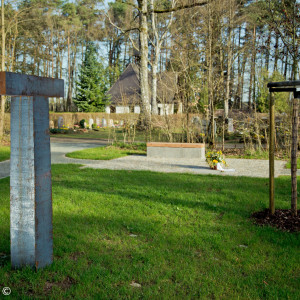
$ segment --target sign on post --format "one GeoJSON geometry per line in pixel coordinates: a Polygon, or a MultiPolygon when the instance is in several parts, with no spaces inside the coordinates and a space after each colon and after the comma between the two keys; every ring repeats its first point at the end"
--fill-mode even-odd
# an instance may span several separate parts
{"type": "Polygon", "coordinates": [[[37,269],[53,263],[52,213],[51,159],[50,152],[49,119],[49,110],[48,97],[64,97],[64,80],[25,75],[8,72],[0,72],[0,94],[12,96],[11,103],[11,145],[10,178],[10,226],[11,248],[11,261],[13,269],[25,266],[31,266],[37,269]]]}

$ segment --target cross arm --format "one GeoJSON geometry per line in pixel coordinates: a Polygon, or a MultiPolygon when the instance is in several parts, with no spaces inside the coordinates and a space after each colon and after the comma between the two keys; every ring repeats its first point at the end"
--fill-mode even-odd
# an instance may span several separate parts
{"type": "Polygon", "coordinates": [[[64,82],[62,79],[58,79],[48,78],[9,72],[0,72],[0,95],[17,96],[33,96],[56,97],[64,97],[64,82]]]}

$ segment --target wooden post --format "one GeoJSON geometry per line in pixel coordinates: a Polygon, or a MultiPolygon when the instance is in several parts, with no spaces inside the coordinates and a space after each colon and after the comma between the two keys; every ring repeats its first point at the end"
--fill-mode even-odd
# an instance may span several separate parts
{"type": "MultiPolygon", "coordinates": [[[[295,217],[297,214],[297,154],[298,126],[298,99],[300,99],[300,81],[293,80],[295,81],[275,82],[269,82],[267,86],[269,88],[270,96],[270,136],[269,157],[269,161],[270,169],[269,167],[270,191],[270,210],[273,215],[275,211],[274,200],[274,153],[275,131],[274,108],[274,100],[272,94],[274,92],[294,92],[293,106],[292,127],[292,138],[291,161],[291,172],[292,186],[291,209],[292,213],[295,217]]],[[[293,69],[294,71],[294,78],[296,78],[296,60],[294,59],[293,69]]]]}
{"type": "Polygon", "coordinates": [[[274,192],[274,154],[275,134],[275,114],[274,99],[273,94],[274,93],[270,92],[270,110],[269,108],[270,116],[270,122],[269,127],[270,131],[269,136],[269,184],[269,207],[271,214],[275,213],[274,192]]]}
{"type": "Polygon", "coordinates": [[[292,183],[291,208],[292,214],[297,217],[297,152],[298,142],[297,144],[298,136],[298,98],[300,98],[300,94],[299,92],[295,92],[294,94],[293,105],[292,127],[292,137],[291,158],[291,175],[292,183]]]}

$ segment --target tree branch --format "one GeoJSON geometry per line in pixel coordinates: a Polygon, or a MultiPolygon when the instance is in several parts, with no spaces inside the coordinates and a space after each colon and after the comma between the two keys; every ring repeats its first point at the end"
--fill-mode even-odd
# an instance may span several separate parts
{"type": "MultiPolygon", "coordinates": [[[[106,14],[105,14],[112,26],[113,26],[122,32],[124,35],[133,29],[137,29],[135,28],[133,28],[125,30],[118,26],[114,23],[113,22],[110,17],[108,13],[106,14]]],[[[139,50],[139,49],[135,44],[133,40],[128,33],[128,37],[134,49],[139,50]]]]}
{"type": "Polygon", "coordinates": [[[128,5],[133,7],[139,11],[140,11],[139,7],[136,5],[130,2],[124,2],[121,0],[116,0],[116,2],[128,5]]]}
{"type": "Polygon", "coordinates": [[[149,11],[150,13],[153,12],[158,14],[161,13],[168,13],[178,11],[184,9],[186,9],[196,7],[200,7],[205,5],[208,4],[209,1],[205,1],[203,2],[190,4],[184,5],[182,5],[168,9],[162,10],[158,10],[154,9],[149,11]]]}

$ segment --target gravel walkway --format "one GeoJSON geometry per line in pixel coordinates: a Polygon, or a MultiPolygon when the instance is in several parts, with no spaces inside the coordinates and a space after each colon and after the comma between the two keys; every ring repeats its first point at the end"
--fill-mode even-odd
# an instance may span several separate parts
{"type": "MultiPolygon", "coordinates": [[[[269,175],[269,171],[268,160],[242,159],[227,159],[228,164],[230,169],[234,169],[234,171],[223,172],[221,171],[211,170],[206,162],[201,162],[189,159],[166,159],[148,158],[145,156],[134,155],[107,161],[100,161],[73,159],[65,157],[65,154],[71,152],[78,150],[95,147],[103,146],[107,143],[103,141],[85,140],[83,141],[51,138],[51,157],[52,163],[68,163],[83,164],[82,168],[110,169],[115,170],[145,170],[159,172],[167,172],[201,174],[211,174],[225,176],[238,176],[261,177],[267,178],[269,175]]],[[[285,168],[286,161],[275,161],[275,176],[277,177],[281,175],[290,175],[290,170],[286,169],[285,168]]],[[[9,161],[0,162],[0,178],[9,176],[9,161]]],[[[298,171],[298,175],[300,175],[300,171],[298,171]]]]}
{"type": "MultiPolygon", "coordinates": [[[[267,178],[269,175],[269,171],[268,160],[240,159],[227,159],[229,167],[226,169],[231,169],[231,171],[221,171],[211,170],[206,162],[198,162],[194,160],[186,159],[175,159],[160,159],[148,158],[144,156],[133,155],[108,161],[99,161],[83,160],[73,159],[74,163],[79,163],[84,164],[83,168],[87,167],[90,168],[109,169],[116,170],[144,170],[169,173],[170,172],[181,173],[204,174],[209,174],[226,176],[238,176],[261,177],[267,178]]],[[[290,175],[290,170],[284,168],[286,163],[285,161],[275,161],[275,176],[286,175],[290,175]]],[[[72,158],[68,162],[72,162],[72,158]]]]}

